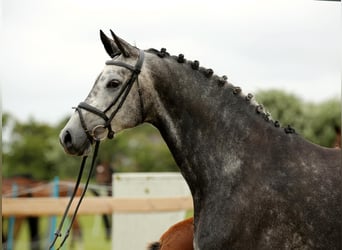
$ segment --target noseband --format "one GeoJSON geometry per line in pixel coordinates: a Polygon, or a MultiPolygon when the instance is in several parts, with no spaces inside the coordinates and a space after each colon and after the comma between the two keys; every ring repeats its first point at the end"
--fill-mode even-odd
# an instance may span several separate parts
{"type": "Polygon", "coordinates": [[[118,94],[106,109],[102,111],[93,106],[92,106],[85,102],[81,102],[76,109],[79,115],[81,124],[89,140],[93,142],[94,139],[97,140],[96,136],[97,130],[102,132],[108,128],[107,138],[112,139],[114,136],[114,132],[111,126],[111,122],[122,106],[126,99],[134,83],[137,79],[138,93],[139,93],[142,116],[143,118],[143,106],[141,90],[139,85],[138,76],[141,70],[144,60],[144,52],[140,49],[138,59],[135,66],[130,65],[123,62],[116,61],[112,60],[107,61],[105,65],[114,65],[126,68],[132,72],[131,77],[127,82],[123,85],[118,94]],[[98,125],[90,132],[87,127],[81,109],[83,109],[90,112],[100,117],[105,121],[104,125],[98,125]],[[107,117],[106,113],[117,104],[117,108],[107,117]]]}

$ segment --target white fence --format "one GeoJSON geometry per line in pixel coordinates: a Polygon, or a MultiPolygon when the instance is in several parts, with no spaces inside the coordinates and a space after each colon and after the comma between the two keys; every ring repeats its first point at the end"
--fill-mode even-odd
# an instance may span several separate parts
{"type": "MultiPolygon", "coordinates": [[[[149,243],[158,240],[161,235],[172,225],[181,220],[184,219],[186,211],[192,209],[192,199],[188,187],[183,178],[179,173],[126,173],[113,175],[113,197],[85,197],[79,210],[79,215],[113,214],[112,236],[113,250],[144,250],[149,243]]],[[[62,215],[69,200],[69,197],[55,198],[6,198],[2,197],[2,216],[39,216],[62,215]]],[[[72,213],[79,198],[76,197],[69,213],[72,213]]]]}
{"type": "MultiPolygon", "coordinates": [[[[161,235],[173,224],[185,218],[186,210],[185,209],[178,211],[163,211],[147,213],[140,212],[130,213],[113,213],[113,220],[112,233],[113,250],[133,250],[146,249],[147,245],[152,242],[158,240],[161,235]]],[[[190,196],[190,192],[188,187],[182,176],[178,173],[126,173],[124,174],[114,174],[113,179],[113,197],[116,198],[124,197],[146,198],[152,199],[156,198],[169,197],[190,196]]]]}

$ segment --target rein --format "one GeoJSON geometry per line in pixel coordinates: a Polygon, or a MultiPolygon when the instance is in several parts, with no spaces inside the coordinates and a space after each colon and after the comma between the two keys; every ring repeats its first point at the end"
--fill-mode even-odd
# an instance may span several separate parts
{"type": "MultiPolygon", "coordinates": [[[[138,91],[140,102],[142,117],[143,120],[144,116],[144,108],[142,100],[142,95],[138,79],[144,60],[144,53],[141,49],[135,67],[125,63],[112,60],[106,62],[106,65],[114,65],[126,68],[132,72],[131,77],[123,86],[116,97],[104,111],[102,111],[84,102],[82,102],[75,108],[79,115],[81,125],[87,137],[92,144],[95,140],[95,148],[93,154],[91,165],[84,189],[77,204],[68,228],[65,235],[57,249],[62,247],[69,236],[72,225],[76,217],[78,210],[86,192],[95,163],[99,148],[101,138],[97,135],[103,134],[104,130],[108,130],[107,137],[111,140],[114,136],[114,132],[111,126],[112,121],[124,103],[135,81],[137,81],[138,91]],[[81,109],[83,109],[90,112],[100,117],[105,121],[104,125],[95,126],[92,132],[89,131],[87,127],[81,109]],[[107,117],[106,113],[117,104],[117,108],[107,117]]],[[[66,218],[79,186],[83,173],[84,168],[86,164],[87,156],[83,156],[78,176],[74,189],[64,213],[53,240],[50,245],[49,249],[53,249],[58,237],[62,237],[61,231],[66,218]]]]}
{"type": "MultiPolygon", "coordinates": [[[[57,249],[61,249],[65,242],[69,236],[72,225],[76,217],[78,210],[87,190],[88,186],[95,164],[98,153],[100,143],[101,142],[97,140],[95,144],[90,170],[88,174],[85,186],[83,191],[77,204],[74,212],[71,219],[70,224],[62,241],[57,249]]],[[[56,242],[58,237],[62,237],[62,235],[61,231],[66,218],[74,198],[77,192],[81,179],[86,162],[87,158],[87,156],[83,156],[81,164],[80,169],[74,189],[67,206],[65,210],[62,218],[57,230],[54,234],[55,236],[49,247],[49,250],[53,248],[56,242]]]]}

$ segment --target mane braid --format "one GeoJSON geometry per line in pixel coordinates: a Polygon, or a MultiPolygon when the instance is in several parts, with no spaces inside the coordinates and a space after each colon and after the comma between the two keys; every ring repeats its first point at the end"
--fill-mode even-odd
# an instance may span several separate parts
{"type": "MultiPolygon", "coordinates": [[[[255,109],[256,115],[261,115],[265,121],[273,123],[274,127],[279,128],[281,127],[280,122],[272,119],[271,114],[265,110],[264,106],[260,104],[255,100],[253,95],[249,93],[246,95],[243,94],[241,88],[232,84],[228,82],[228,78],[224,75],[221,77],[215,74],[211,68],[199,67],[200,63],[196,60],[192,61],[185,59],[184,54],[180,54],[177,56],[172,56],[167,52],[165,48],[163,48],[159,51],[153,48],[151,48],[145,51],[154,54],[161,58],[167,57],[171,57],[173,59],[178,63],[182,64],[189,65],[191,69],[199,72],[208,78],[214,79],[212,80],[217,83],[219,87],[222,87],[227,84],[227,85],[231,90],[235,96],[245,99],[246,103],[255,109]]],[[[286,134],[294,134],[297,132],[290,125],[286,125],[288,126],[283,128],[286,134]]]]}

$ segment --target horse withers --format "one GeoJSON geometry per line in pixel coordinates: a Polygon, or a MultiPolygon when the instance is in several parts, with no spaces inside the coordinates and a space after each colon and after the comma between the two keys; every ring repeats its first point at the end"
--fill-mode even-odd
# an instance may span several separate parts
{"type": "Polygon", "coordinates": [[[269,115],[262,106],[256,103],[251,94],[245,95],[240,88],[229,83],[225,76],[218,76],[210,69],[201,67],[199,62],[187,60],[183,54],[172,56],[164,49],[160,50],[150,49],[145,51],[138,49],[112,33],[112,40],[101,31],[101,39],[106,51],[110,57],[86,99],[78,105],[75,112],[61,132],[60,140],[66,152],[75,155],[83,155],[88,154],[94,141],[112,137],[123,129],[134,127],[144,122],[152,124],[159,130],[175,159],[192,193],[194,205],[194,249],[210,249],[223,250],[228,248],[235,249],[341,249],[342,222],[341,195],[341,150],[321,147],[304,139],[292,127],[282,126],[269,115]]]}

